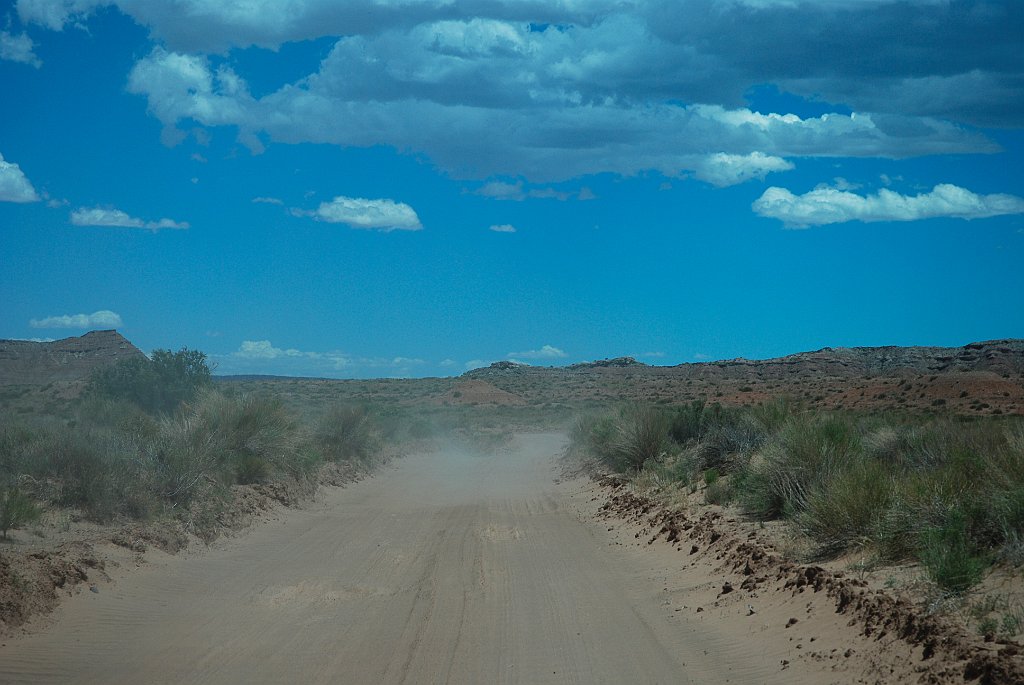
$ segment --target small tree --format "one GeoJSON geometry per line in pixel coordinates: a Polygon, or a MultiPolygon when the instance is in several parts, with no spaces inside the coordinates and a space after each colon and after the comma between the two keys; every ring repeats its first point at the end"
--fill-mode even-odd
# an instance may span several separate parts
{"type": "Polygon", "coordinates": [[[136,357],[96,370],[90,382],[90,391],[102,396],[130,401],[149,413],[160,413],[173,411],[183,402],[192,400],[200,389],[210,384],[212,379],[211,372],[206,362],[206,355],[200,351],[183,348],[177,352],[159,349],[154,351],[150,359],[136,357]]]}
{"type": "Polygon", "coordinates": [[[42,512],[31,499],[17,488],[12,486],[0,495],[0,529],[3,539],[7,539],[9,530],[19,528],[38,519],[42,512]]]}

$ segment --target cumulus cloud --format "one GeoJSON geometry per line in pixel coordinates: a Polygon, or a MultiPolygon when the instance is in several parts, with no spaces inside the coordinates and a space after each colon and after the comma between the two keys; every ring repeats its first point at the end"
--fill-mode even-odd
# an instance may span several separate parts
{"type": "Polygon", "coordinates": [[[790,162],[779,157],[764,154],[760,152],[752,152],[746,155],[736,154],[718,153],[697,158],[690,163],[695,177],[718,187],[735,185],[756,178],[763,180],[767,173],[791,170],[795,166],[790,162]]]}
{"type": "Polygon", "coordinates": [[[283,349],[274,347],[269,340],[261,340],[257,341],[243,341],[237,351],[232,354],[237,357],[244,359],[263,359],[265,360],[276,359],[283,357],[299,357],[308,356],[312,353],[304,353],[296,349],[283,349]]]}
{"type": "Polygon", "coordinates": [[[274,197],[259,196],[253,198],[252,203],[265,204],[282,205],[284,204],[282,200],[278,198],[274,197]]]}
{"type": "MultiPolygon", "coordinates": [[[[794,159],[806,156],[898,157],[999,150],[995,142],[960,124],[1014,126],[1024,125],[1024,59],[1019,57],[1024,11],[1019,3],[988,3],[983,11],[965,11],[963,4],[925,0],[691,0],[596,0],[584,3],[577,0],[380,0],[219,3],[202,0],[19,0],[21,21],[54,28],[86,19],[95,6],[114,4],[150,30],[160,46],[136,63],[129,77],[128,90],[146,98],[150,112],[165,125],[165,142],[174,143],[187,134],[177,126],[228,127],[255,152],[268,141],[365,146],[383,145],[426,156],[456,178],[512,177],[545,184],[599,172],[626,175],[655,171],[671,177],[695,177],[716,185],[730,185],[788,169],[794,159]],[[258,98],[224,56],[232,47],[259,46],[276,49],[285,42],[340,36],[317,70],[258,98]],[[817,102],[845,103],[841,110],[821,117],[799,117],[787,112],[758,112],[744,105],[751,88],[764,83],[817,102]]],[[[510,183],[503,189],[510,200],[530,194],[510,183]]],[[[543,187],[536,191],[557,198],[564,192],[543,187]]]]}
{"type": "Polygon", "coordinates": [[[490,231],[501,233],[514,233],[518,231],[513,225],[509,224],[496,224],[489,227],[490,231]]]}
{"type": "Polygon", "coordinates": [[[0,59],[23,63],[39,68],[42,64],[41,60],[34,54],[34,43],[26,33],[15,35],[3,30],[0,34],[0,59]]]}
{"type": "Polygon", "coordinates": [[[17,163],[6,162],[0,153],[0,201],[20,203],[35,202],[41,199],[17,163]]]}
{"type": "MultiPolygon", "coordinates": [[[[259,132],[286,143],[314,142],[351,146],[389,145],[398,149],[424,153],[453,176],[464,178],[521,177],[534,182],[553,182],[601,172],[632,175],[652,170],[678,178],[692,173],[720,186],[791,168],[785,157],[836,155],[898,157],[938,153],[993,151],[998,148],[980,134],[934,119],[887,116],[882,126],[868,114],[831,114],[809,118],[704,104],[682,105],[666,101],[638,102],[610,94],[597,99],[564,96],[576,84],[552,82],[550,93],[542,88],[524,90],[516,81],[476,87],[432,61],[451,59],[437,54],[432,43],[410,46],[410,55],[422,57],[422,64],[391,45],[375,45],[385,37],[343,39],[301,87],[288,85],[261,98],[254,98],[227,66],[213,67],[205,57],[171,53],[159,48],[136,64],[129,79],[129,90],[146,97],[151,111],[169,130],[185,119],[209,126],[234,126],[250,138],[259,132]],[[432,85],[424,94],[413,77],[418,74],[432,85]],[[483,96],[482,90],[500,89],[498,101],[483,96]],[[705,151],[710,144],[719,150],[709,157],[705,151]]],[[[475,192],[495,198],[549,197],[567,199],[570,194],[550,188],[526,189],[521,182],[491,181],[475,192]]],[[[481,58],[467,61],[479,67],[478,79],[507,78],[478,63],[481,58]]],[[[551,65],[530,62],[521,77],[528,81],[551,65]]],[[[531,35],[521,26],[524,41],[531,35]]]]}
{"type": "Polygon", "coordinates": [[[315,211],[296,210],[296,214],[313,217],[318,220],[330,223],[343,223],[353,228],[386,231],[401,230],[417,231],[423,228],[418,216],[411,206],[389,199],[371,199],[337,196],[331,201],[321,203],[315,211]]]}
{"type": "Polygon", "coordinates": [[[883,188],[874,194],[862,195],[832,187],[821,186],[803,195],[796,195],[784,188],[770,187],[752,205],[754,211],[762,216],[780,219],[790,228],[799,228],[858,220],[865,222],[892,221],[912,221],[940,217],[971,219],[1024,213],[1024,198],[1006,194],[980,195],[952,184],[938,184],[930,192],[911,196],[883,188]]]}
{"type": "Polygon", "coordinates": [[[541,348],[534,350],[530,350],[522,352],[511,352],[506,356],[511,359],[554,359],[567,357],[567,355],[564,351],[551,345],[545,344],[541,348]]]}
{"type": "Polygon", "coordinates": [[[80,314],[56,316],[52,316],[41,319],[31,319],[29,325],[33,328],[66,328],[89,329],[101,328],[105,329],[120,328],[123,324],[121,316],[113,311],[101,310],[90,314],[80,314]]]}
{"type": "Polygon", "coordinates": [[[131,216],[122,210],[111,208],[94,207],[92,208],[81,208],[71,211],[70,220],[73,225],[80,226],[101,226],[148,229],[155,232],[162,229],[184,230],[189,228],[189,224],[185,222],[180,222],[165,218],[154,221],[147,221],[131,216]]]}

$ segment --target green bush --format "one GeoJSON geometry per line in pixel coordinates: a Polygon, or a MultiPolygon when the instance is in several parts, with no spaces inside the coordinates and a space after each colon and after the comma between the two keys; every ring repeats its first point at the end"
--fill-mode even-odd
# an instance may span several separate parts
{"type": "Polygon", "coordinates": [[[741,502],[747,511],[762,518],[774,518],[784,515],[791,516],[805,511],[812,491],[837,475],[842,463],[854,457],[860,449],[858,437],[852,424],[843,417],[836,415],[797,415],[788,420],[777,434],[765,445],[759,458],[751,461],[744,479],[745,488],[741,495],[741,502]]]}
{"type": "Polygon", "coordinates": [[[177,352],[166,350],[155,350],[150,358],[134,357],[96,370],[90,379],[88,390],[89,394],[128,401],[150,413],[165,413],[173,411],[183,402],[193,399],[199,390],[211,384],[211,373],[206,361],[206,355],[199,351],[183,348],[177,352]]]}
{"type": "Polygon", "coordinates": [[[704,400],[694,400],[688,405],[679,408],[669,417],[667,429],[669,435],[677,444],[684,445],[701,437],[706,427],[704,417],[706,404],[704,400]]]}
{"type": "Polygon", "coordinates": [[[587,456],[594,457],[617,471],[639,471],[646,463],[658,460],[664,456],[671,442],[669,435],[671,420],[664,411],[651,405],[638,404],[624,406],[615,414],[590,414],[578,419],[571,432],[572,449],[587,456]]]}
{"type": "Polygon", "coordinates": [[[379,438],[372,417],[365,407],[357,405],[337,405],[328,409],[317,422],[314,433],[314,438],[317,446],[328,460],[337,462],[342,461],[356,461],[367,465],[379,450],[379,438]]]}
{"type": "Polygon", "coordinates": [[[605,454],[607,461],[617,470],[640,470],[646,462],[659,459],[666,451],[668,440],[668,423],[664,414],[656,408],[646,405],[634,405],[625,407],[621,412],[619,419],[616,423],[615,434],[605,454]]]}
{"type": "Polygon", "coordinates": [[[19,528],[38,519],[41,515],[41,511],[31,498],[24,494],[16,487],[11,487],[0,493],[0,530],[3,538],[7,539],[9,530],[19,528]]]}
{"type": "Polygon", "coordinates": [[[930,577],[941,587],[955,593],[962,593],[979,582],[989,562],[984,555],[978,553],[968,533],[968,517],[960,510],[951,510],[941,526],[928,529],[922,533],[920,558],[930,577]]]}
{"type": "Polygon", "coordinates": [[[796,515],[795,520],[806,534],[829,549],[841,549],[854,545],[868,545],[878,530],[879,518],[889,505],[892,494],[892,475],[883,465],[874,460],[855,457],[846,462],[835,464],[831,476],[822,479],[811,488],[806,500],[805,508],[796,515]]]}

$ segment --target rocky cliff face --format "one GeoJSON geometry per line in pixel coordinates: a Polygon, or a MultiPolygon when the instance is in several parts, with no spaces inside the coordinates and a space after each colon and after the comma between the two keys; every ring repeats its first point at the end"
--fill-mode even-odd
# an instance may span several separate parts
{"type": "Polygon", "coordinates": [[[56,382],[76,381],[86,378],[95,368],[111,364],[123,359],[146,356],[115,330],[89,332],[82,336],[47,342],[0,340],[0,385],[38,385],[56,382]]]}

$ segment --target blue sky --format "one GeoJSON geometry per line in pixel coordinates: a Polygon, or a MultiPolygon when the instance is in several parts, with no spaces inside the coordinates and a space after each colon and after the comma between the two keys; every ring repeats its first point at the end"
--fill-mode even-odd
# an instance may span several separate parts
{"type": "Polygon", "coordinates": [[[763,358],[826,346],[945,345],[1024,334],[1024,3],[945,0],[650,0],[470,0],[304,0],[22,0],[0,4],[0,337],[50,339],[114,326],[143,349],[191,347],[206,351],[221,373],[271,373],[341,377],[451,375],[500,358],[555,365],[626,354],[655,365],[736,357],[763,358]]]}

